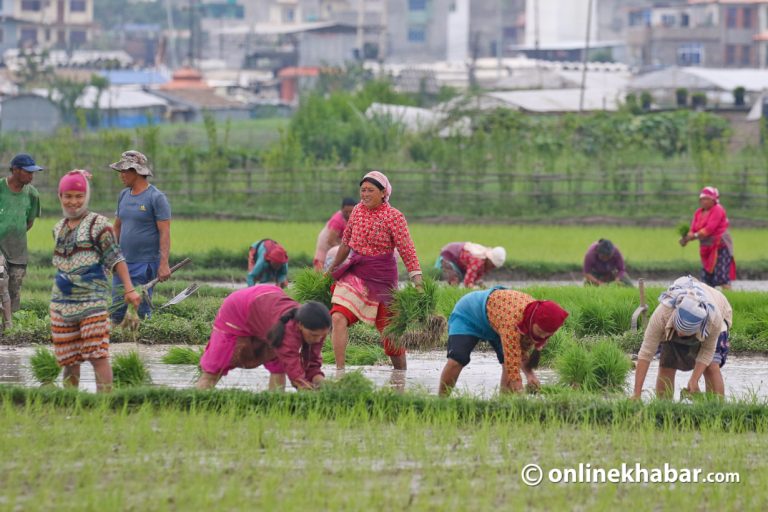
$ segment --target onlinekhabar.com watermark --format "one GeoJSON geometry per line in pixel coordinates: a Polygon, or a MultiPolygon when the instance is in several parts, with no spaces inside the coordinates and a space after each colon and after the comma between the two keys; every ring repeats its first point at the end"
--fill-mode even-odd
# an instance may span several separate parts
{"type": "Polygon", "coordinates": [[[623,463],[618,467],[607,468],[599,467],[594,467],[589,463],[580,463],[576,466],[571,467],[553,468],[545,472],[540,465],[532,463],[523,467],[520,474],[524,484],[530,486],[537,486],[545,480],[550,483],[621,483],[625,484],[670,483],[717,484],[727,484],[740,483],[740,474],[736,472],[708,472],[700,468],[676,468],[667,463],[660,467],[647,467],[639,463],[631,464],[623,463]]]}

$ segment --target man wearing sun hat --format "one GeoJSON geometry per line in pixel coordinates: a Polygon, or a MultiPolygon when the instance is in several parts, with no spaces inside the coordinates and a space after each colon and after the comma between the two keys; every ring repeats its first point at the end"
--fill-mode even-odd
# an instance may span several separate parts
{"type": "Polygon", "coordinates": [[[686,387],[691,394],[699,391],[699,380],[703,374],[708,392],[724,395],[724,385],[720,368],[725,364],[729,348],[729,336],[733,315],[731,305],[722,293],[690,276],[678,278],[659,298],[659,304],[650,318],[638,356],[633,398],[640,398],[650,362],[661,345],[661,350],[656,390],[658,397],[671,397],[674,392],[676,370],[693,371],[686,387]]]}
{"type": "Polygon", "coordinates": [[[35,174],[43,169],[35,161],[31,155],[22,153],[14,156],[10,163],[10,176],[0,180],[0,249],[5,257],[7,270],[8,286],[12,311],[17,311],[20,307],[20,292],[28,261],[27,232],[33,225],[35,218],[40,216],[41,210],[38,191],[31,184],[35,174]]]}
{"type": "MultiPolygon", "coordinates": [[[[120,178],[126,188],[119,193],[114,230],[127,263],[131,279],[134,285],[145,284],[157,277],[161,282],[169,278],[170,272],[169,264],[171,209],[165,194],[148,182],[148,178],[153,176],[147,157],[136,150],[130,150],[122,153],[120,160],[110,165],[112,169],[120,173],[120,178]]],[[[125,314],[125,305],[112,313],[112,318],[115,323],[121,322],[125,314]]],[[[137,311],[142,318],[150,314],[150,305],[144,300],[137,311]]],[[[119,281],[113,280],[113,295],[119,296],[119,281]]]]}
{"type": "Polygon", "coordinates": [[[488,247],[472,242],[453,242],[443,247],[434,267],[442,272],[442,279],[453,285],[457,285],[461,283],[466,287],[478,286],[482,284],[482,278],[489,270],[501,268],[504,264],[506,257],[506,250],[502,247],[488,247]]]}

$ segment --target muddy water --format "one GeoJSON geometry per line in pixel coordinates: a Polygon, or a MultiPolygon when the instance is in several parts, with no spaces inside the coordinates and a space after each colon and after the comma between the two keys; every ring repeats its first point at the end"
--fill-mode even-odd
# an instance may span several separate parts
{"type": "MultiPolygon", "coordinates": [[[[393,387],[399,390],[418,391],[436,395],[440,372],[445,362],[445,355],[442,351],[409,354],[408,371],[397,371],[388,366],[349,367],[346,371],[360,371],[378,387],[393,387]]],[[[768,357],[742,357],[730,356],[723,370],[727,396],[735,398],[745,398],[755,395],[761,398],[768,398],[768,357]]],[[[489,353],[474,353],[471,362],[462,373],[457,386],[457,391],[471,396],[489,397],[497,392],[501,369],[494,354],[489,353]]],[[[185,365],[167,365],[160,362],[160,358],[167,352],[169,346],[140,346],[139,350],[148,366],[155,385],[179,388],[193,387],[197,377],[197,368],[185,365]]],[[[20,384],[26,386],[37,386],[36,382],[31,372],[29,360],[34,351],[33,347],[0,347],[0,384],[20,384]]],[[[222,379],[218,387],[258,391],[267,390],[269,374],[263,367],[250,370],[235,369],[222,379]]],[[[81,388],[95,392],[95,383],[91,366],[86,364],[82,368],[81,388]]],[[[651,396],[654,388],[658,365],[655,361],[650,368],[644,388],[647,396],[651,396]]],[[[552,369],[541,369],[538,373],[542,383],[554,383],[557,377],[552,369]]],[[[688,373],[679,373],[676,383],[676,397],[687,382],[688,373]]],[[[134,344],[124,344],[111,347],[114,354],[136,349],[134,344]]],[[[328,378],[336,375],[335,369],[325,365],[324,370],[328,378]]],[[[634,380],[634,372],[627,379],[627,391],[631,390],[634,380]]]]}

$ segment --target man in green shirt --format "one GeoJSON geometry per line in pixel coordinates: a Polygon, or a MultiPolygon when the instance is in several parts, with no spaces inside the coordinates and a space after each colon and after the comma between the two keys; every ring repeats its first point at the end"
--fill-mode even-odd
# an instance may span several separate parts
{"type": "Polygon", "coordinates": [[[32,226],[36,217],[40,216],[41,211],[38,191],[31,184],[35,173],[44,169],[35,163],[34,159],[29,154],[18,154],[12,160],[10,164],[11,175],[0,181],[0,249],[5,257],[7,266],[8,284],[12,311],[17,311],[20,306],[20,292],[23,279],[25,275],[28,257],[27,242],[27,232],[32,226]]]}

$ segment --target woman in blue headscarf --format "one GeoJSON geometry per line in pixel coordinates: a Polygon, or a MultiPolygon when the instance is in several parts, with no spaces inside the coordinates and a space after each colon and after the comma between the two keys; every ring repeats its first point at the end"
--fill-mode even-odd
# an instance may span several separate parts
{"type": "Polygon", "coordinates": [[[650,318],[638,356],[634,387],[633,398],[640,398],[650,362],[661,345],[661,350],[656,390],[657,396],[661,398],[671,397],[674,392],[676,370],[693,371],[686,388],[691,393],[700,392],[699,381],[703,374],[707,392],[724,395],[724,384],[720,369],[725,363],[729,347],[729,331],[732,324],[732,309],[726,297],[719,291],[689,276],[677,279],[659,298],[659,305],[650,318]]]}

